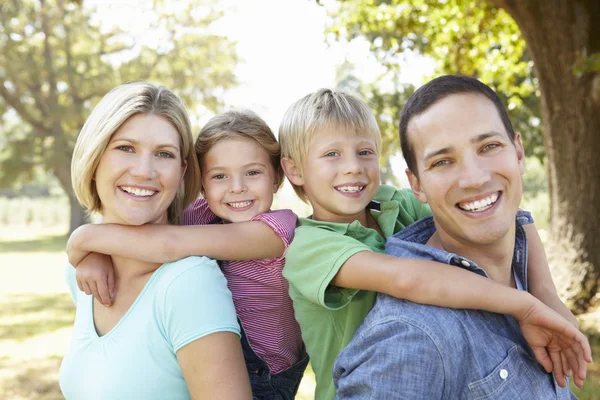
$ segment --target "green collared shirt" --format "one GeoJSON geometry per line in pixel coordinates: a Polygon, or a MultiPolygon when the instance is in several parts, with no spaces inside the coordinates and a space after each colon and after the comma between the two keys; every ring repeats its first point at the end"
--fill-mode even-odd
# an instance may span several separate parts
{"type": "MultiPolygon", "coordinates": [[[[327,399],[334,399],[335,393],[332,376],[332,367],[336,356],[348,343],[374,304],[376,293],[362,290],[336,287],[330,284],[343,264],[353,255],[362,251],[372,251],[384,254],[386,240],[376,230],[365,227],[356,221],[349,224],[318,221],[309,218],[299,218],[299,225],[296,230],[294,239],[288,250],[283,274],[290,284],[289,292],[294,304],[295,316],[299,323],[302,331],[302,336],[311,360],[311,364],[316,376],[316,400],[327,399]]],[[[420,218],[431,214],[428,206],[422,204],[409,189],[399,190],[382,184],[369,209],[385,236],[391,236],[420,218]]]]}

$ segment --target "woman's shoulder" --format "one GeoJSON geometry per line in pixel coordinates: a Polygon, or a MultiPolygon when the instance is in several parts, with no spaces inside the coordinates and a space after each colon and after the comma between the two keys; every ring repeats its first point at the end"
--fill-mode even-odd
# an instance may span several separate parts
{"type": "Polygon", "coordinates": [[[158,275],[155,278],[159,287],[166,288],[175,281],[183,279],[192,279],[202,281],[210,282],[224,278],[217,262],[210,258],[202,256],[190,256],[177,261],[164,264],[154,273],[158,275]]]}
{"type": "Polygon", "coordinates": [[[239,335],[239,328],[231,294],[227,286],[227,282],[218,265],[215,261],[206,257],[189,257],[172,263],[165,264],[158,269],[155,278],[156,289],[153,294],[154,302],[153,312],[156,319],[163,328],[175,351],[192,341],[211,333],[224,331],[233,332],[239,335]]]}

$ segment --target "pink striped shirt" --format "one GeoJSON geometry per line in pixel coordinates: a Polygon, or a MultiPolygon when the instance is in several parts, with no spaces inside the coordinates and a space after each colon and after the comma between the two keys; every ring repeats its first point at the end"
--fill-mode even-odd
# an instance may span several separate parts
{"type": "MultiPolygon", "coordinates": [[[[302,343],[300,328],[294,317],[292,302],[288,294],[288,283],[282,275],[285,259],[285,253],[293,238],[297,217],[291,210],[277,210],[255,216],[252,220],[266,222],[281,238],[286,246],[282,257],[266,260],[232,261],[222,261],[221,266],[223,273],[227,279],[237,314],[242,323],[250,344],[257,355],[269,365],[272,374],[286,370],[298,361],[301,355],[302,343]]],[[[210,210],[205,199],[197,199],[184,213],[183,224],[188,225],[201,225],[210,223],[216,217],[210,210]]]]}

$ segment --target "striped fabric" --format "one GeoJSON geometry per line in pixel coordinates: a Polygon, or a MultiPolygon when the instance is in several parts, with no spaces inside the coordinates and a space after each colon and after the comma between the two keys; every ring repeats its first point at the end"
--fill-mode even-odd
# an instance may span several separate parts
{"type": "MultiPolygon", "coordinates": [[[[269,365],[272,374],[284,371],[298,361],[302,347],[302,341],[299,326],[295,319],[291,300],[288,294],[288,284],[282,274],[285,260],[285,252],[283,257],[267,260],[233,261],[222,261],[221,266],[232,295],[237,314],[242,323],[250,344],[257,355],[269,365]]],[[[293,239],[297,218],[291,210],[277,210],[255,216],[252,220],[261,221],[270,226],[283,240],[286,250],[293,239]]],[[[199,199],[184,212],[184,224],[189,225],[209,224],[215,217],[204,199],[199,199]]]]}

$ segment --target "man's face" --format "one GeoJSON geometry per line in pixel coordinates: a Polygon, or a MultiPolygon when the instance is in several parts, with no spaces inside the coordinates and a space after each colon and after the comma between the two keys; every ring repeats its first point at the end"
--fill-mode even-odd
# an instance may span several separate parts
{"type": "Polygon", "coordinates": [[[521,175],[524,171],[524,154],[519,135],[511,142],[493,102],[482,95],[469,93],[451,95],[436,103],[420,115],[413,117],[408,126],[408,133],[415,157],[418,177],[406,170],[412,189],[420,200],[429,204],[435,219],[437,231],[441,239],[462,245],[482,245],[491,244],[512,233],[522,193],[521,175]]]}

